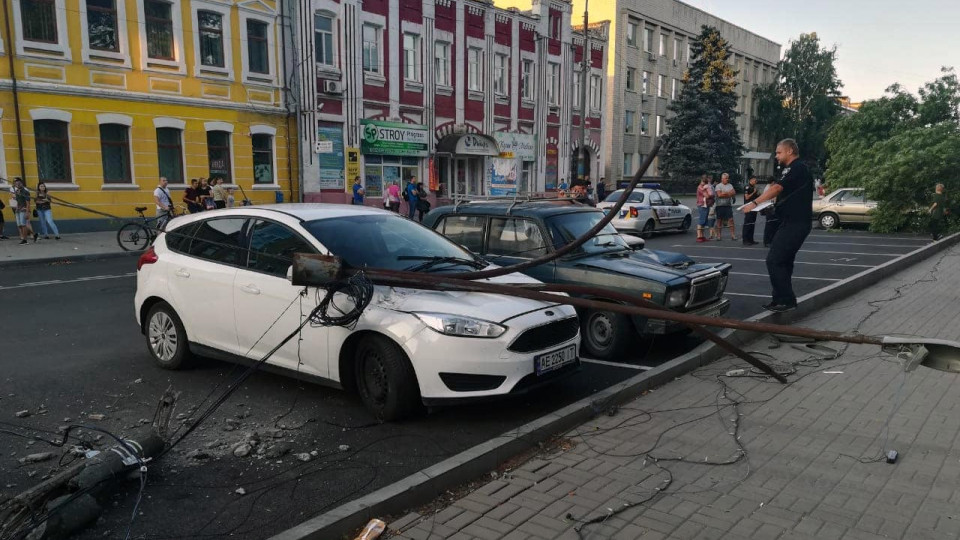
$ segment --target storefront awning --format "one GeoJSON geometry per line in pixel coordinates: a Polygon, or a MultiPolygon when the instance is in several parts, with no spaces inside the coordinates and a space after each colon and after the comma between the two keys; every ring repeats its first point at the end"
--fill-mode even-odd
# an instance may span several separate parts
{"type": "Polygon", "coordinates": [[[741,157],[741,159],[745,159],[766,160],[770,159],[771,155],[770,153],[751,151],[749,151],[744,153],[741,157]]]}
{"type": "Polygon", "coordinates": [[[491,156],[496,157],[500,155],[500,149],[498,143],[491,137],[486,135],[471,133],[466,134],[452,134],[444,136],[437,144],[436,151],[439,154],[448,154],[458,156],[491,156]]]}

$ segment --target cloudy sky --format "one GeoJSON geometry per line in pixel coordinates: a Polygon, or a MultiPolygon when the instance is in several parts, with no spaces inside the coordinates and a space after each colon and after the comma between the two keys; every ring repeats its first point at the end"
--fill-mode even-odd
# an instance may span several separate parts
{"type": "Polygon", "coordinates": [[[960,0],[805,0],[790,2],[762,0],[682,0],[687,3],[782,44],[784,51],[789,41],[802,33],[816,31],[824,45],[838,45],[838,74],[844,85],[843,92],[855,101],[880,97],[890,84],[898,82],[913,92],[924,83],[937,77],[941,66],[951,66],[960,69],[960,0]]]}

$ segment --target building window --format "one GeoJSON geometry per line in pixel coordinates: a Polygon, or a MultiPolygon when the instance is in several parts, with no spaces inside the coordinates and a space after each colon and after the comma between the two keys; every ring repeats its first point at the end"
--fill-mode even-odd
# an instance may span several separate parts
{"type": "Polygon", "coordinates": [[[659,34],[659,56],[667,56],[667,34],[659,34]]]}
{"type": "Polygon", "coordinates": [[[333,17],[318,13],[314,15],[315,47],[315,59],[316,63],[329,67],[335,67],[334,54],[334,35],[333,33],[334,21],[333,17]]]}
{"type": "Polygon", "coordinates": [[[624,116],[624,133],[630,134],[634,133],[635,125],[635,112],[630,110],[626,110],[624,116]]]}
{"type": "Polygon", "coordinates": [[[626,39],[627,45],[633,46],[637,46],[637,33],[638,27],[637,23],[631,21],[627,23],[626,39]]]}
{"type": "Polygon", "coordinates": [[[626,80],[625,82],[626,86],[626,90],[631,91],[636,91],[635,83],[636,71],[634,68],[626,68],[626,80]]]}
{"type": "Polygon", "coordinates": [[[753,80],[756,84],[760,82],[759,77],[759,64],[754,64],[753,69],[753,80]]]}
{"type": "Polygon", "coordinates": [[[221,14],[209,11],[198,11],[197,14],[198,25],[200,33],[200,48],[201,64],[205,66],[224,67],[223,17],[221,14]]]}
{"type": "Polygon", "coordinates": [[[380,61],[380,28],[370,24],[364,24],[362,30],[363,52],[363,71],[370,73],[381,74],[380,61]]]}
{"type": "Polygon", "coordinates": [[[665,77],[662,75],[658,75],[657,90],[656,94],[660,97],[664,97],[666,92],[665,83],[665,77]]]}
{"type": "Polygon", "coordinates": [[[38,180],[42,182],[59,183],[71,183],[70,156],[68,123],[56,120],[35,120],[34,124],[35,142],[37,154],[38,180]]]}
{"type": "Polygon", "coordinates": [[[521,193],[531,191],[534,185],[534,180],[536,168],[536,161],[521,161],[521,182],[517,189],[521,193]]]}
{"type": "Polygon", "coordinates": [[[686,43],[686,61],[689,63],[691,60],[691,43],[689,39],[686,43]]]}
{"type": "Polygon", "coordinates": [[[55,44],[58,43],[58,35],[56,5],[55,0],[21,0],[20,5],[23,40],[55,44]]]}
{"type": "Polygon", "coordinates": [[[436,83],[439,86],[449,87],[451,83],[450,73],[451,69],[450,58],[450,44],[443,42],[435,42],[435,61],[436,83]]]}
{"type": "Polygon", "coordinates": [[[246,23],[247,32],[248,62],[250,73],[269,74],[270,71],[268,47],[268,24],[257,20],[248,19],[246,23]]]}
{"type": "Polygon", "coordinates": [[[590,106],[592,110],[600,110],[601,106],[601,78],[597,75],[592,75],[590,78],[590,106]]]}
{"type": "Polygon", "coordinates": [[[656,129],[655,134],[657,137],[661,136],[664,125],[664,117],[661,115],[657,115],[656,120],[656,129]]]}
{"type": "Polygon", "coordinates": [[[681,38],[674,38],[673,59],[675,62],[680,60],[679,56],[681,51],[682,44],[681,38]]]}
{"type": "Polygon", "coordinates": [[[523,60],[522,65],[521,96],[523,99],[532,100],[534,91],[533,86],[535,78],[534,71],[534,62],[531,60],[523,60]]]}
{"type": "Polygon", "coordinates": [[[420,36],[412,33],[403,33],[403,55],[404,77],[405,81],[420,82],[421,78],[420,71],[420,36]]]}
{"type": "Polygon", "coordinates": [[[509,60],[507,55],[503,54],[495,54],[494,77],[494,90],[497,95],[507,95],[508,73],[508,68],[509,60]]]}
{"type": "Polygon", "coordinates": [[[549,64],[547,96],[548,105],[558,105],[560,94],[560,64],[551,62],[549,64]]]}
{"type": "Polygon", "coordinates": [[[470,47],[468,50],[468,90],[482,91],[482,80],[483,74],[482,65],[483,51],[479,48],[470,47]]]}
{"type": "Polygon", "coordinates": [[[679,80],[675,78],[673,80],[672,78],[671,95],[671,99],[674,99],[673,100],[677,99],[679,80]]]}
{"type": "Polygon", "coordinates": [[[116,6],[114,0],[86,0],[87,18],[87,29],[90,48],[95,50],[119,52],[119,46],[117,24],[118,23],[116,6]]]}
{"type": "Polygon", "coordinates": [[[560,19],[554,15],[553,11],[551,10],[548,16],[549,32],[550,38],[555,39],[559,39],[560,35],[560,19]]]}
{"type": "Polygon", "coordinates": [[[170,183],[177,184],[183,184],[183,165],[182,134],[181,130],[174,128],[157,128],[157,136],[159,171],[160,176],[167,178],[170,183]]]}
{"type": "Polygon", "coordinates": [[[573,101],[573,106],[578,109],[581,107],[582,83],[583,78],[581,72],[575,72],[573,76],[573,93],[572,97],[573,101]]]}
{"type": "Polygon", "coordinates": [[[625,153],[623,159],[623,176],[633,176],[633,153],[625,153]]]}
{"type": "Polygon", "coordinates": [[[642,87],[642,91],[644,94],[649,93],[649,84],[652,74],[647,71],[643,71],[642,87]]]}
{"type": "Polygon", "coordinates": [[[145,14],[145,23],[147,38],[147,50],[149,58],[168,60],[175,60],[173,25],[172,14],[172,5],[167,2],[156,0],[145,0],[144,4],[145,14]]]}
{"type": "Polygon", "coordinates": [[[649,120],[649,113],[641,113],[640,121],[641,119],[640,132],[641,134],[646,135],[648,134],[649,120]]]}
{"type": "Polygon", "coordinates": [[[129,129],[126,125],[116,124],[100,124],[101,153],[104,183],[131,183],[130,151],[129,144],[129,129]]]}
{"type": "Polygon", "coordinates": [[[209,164],[209,176],[211,179],[215,177],[223,179],[225,183],[232,183],[231,170],[230,143],[231,134],[226,131],[207,131],[207,141],[209,164]]]}
{"type": "Polygon", "coordinates": [[[271,184],[275,183],[274,172],[273,149],[273,137],[268,134],[253,134],[252,138],[254,177],[254,184],[271,184]]]}
{"type": "Polygon", "coordinates": [[[644,30],[644,50],[647,52],[653,52],[653,45],[654,33],[652,29],[646,28],[644,30]]]}

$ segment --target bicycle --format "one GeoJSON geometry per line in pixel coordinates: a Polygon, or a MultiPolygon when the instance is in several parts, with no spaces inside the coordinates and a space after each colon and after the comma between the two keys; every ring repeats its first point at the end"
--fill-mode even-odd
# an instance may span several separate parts
{"type": "MultiPolygon", "coordinates": [[[[148,207],[135,207],[135,211],[140,215],[139,220],[130,221],[121,226],[117,234],[117,242],[124,251],[141,251],[146,249],[164,229],[155,225],[162,220],[166,223],[178,214],[169,211],[163,215],[151,218],[146,217],[144,213],[148,207]]],[[[181,205],[178,205],[181,215],[187,209],[181,205]]]]}

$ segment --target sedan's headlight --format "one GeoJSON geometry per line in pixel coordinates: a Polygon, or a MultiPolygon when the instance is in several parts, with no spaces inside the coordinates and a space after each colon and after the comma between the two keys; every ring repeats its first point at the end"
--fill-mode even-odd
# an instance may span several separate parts
{"type": "Polygon", "coordinates": [[[667,307],[679,307],[685,305],[689,297],[688,289],[684,288],[669,291],[666,298],[666,303],[667,307]]]}
{"type": "Polygon", "coordinates": [[[440,313],[413,313],[416,317],[433,330],[446,335],[464,337],[495,338],[500,336],[508,329],[504,326],[489,321],[456,315],[440,313]]]}

